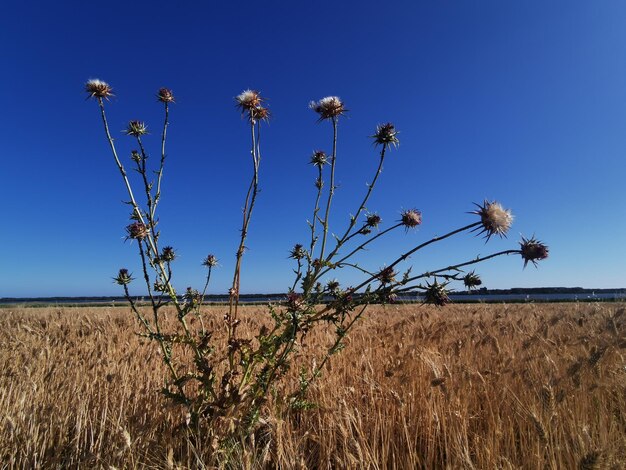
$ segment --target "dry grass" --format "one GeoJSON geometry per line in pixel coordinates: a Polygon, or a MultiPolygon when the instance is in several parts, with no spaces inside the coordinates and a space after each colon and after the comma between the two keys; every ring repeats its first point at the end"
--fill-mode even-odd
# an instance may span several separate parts
{"type": "MultiPolygon", "coordinates": [[[[0,310],[0,468],[210,468],[218,461],[229,468],[376,468],[577,469],[624,468],[626,460],[626,311],[625,304],[527,304],[523,305],[459,305],[440,310],[419,306],[375,307],[350,336],[348,349],[336,356],[309,394],[318,407],[307,412],[281,411],[272,402],[257,434],[232,448],[232,455],[212,453],[212,443],[190,437],[180,410],[165,406],[160,394],[162,367],[155,344],[148,344],[133,334],[137,326],[126,308],[56,308],[0,310]]],[[[311,367],[312,358],[334,339],[331,333],[318,332],[308,338],[299,355],[311,367]]],[[[245,309],[246,323],[241,330],[253,328],[266,311],[258,306],[245,309]]],[[[208,312],[216,326],[221,324],[222,309],[215,307],[208,312]]]]}

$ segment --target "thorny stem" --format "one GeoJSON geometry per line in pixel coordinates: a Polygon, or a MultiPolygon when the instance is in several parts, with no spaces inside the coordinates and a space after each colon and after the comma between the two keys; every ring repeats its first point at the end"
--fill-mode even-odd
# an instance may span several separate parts
{"type": "Polygon", "coordinates": [[[165,113],[163,129],[162,134],[160,167],[157,173],[157,186],[151,215],[153,219],[154,218],[156,207],[160,199],[161,193],[161,184],[164,166],[165,158],[165,149],[167,130],[169,122],[168,123],[169,111],[169,103],[165,101],[165,113]]]}
{"type": "MultiPolygon", "coordinates": [[[[399,256],[396,260],[389,265],[388,268],[392,268],[407,258],[412,254],[425,247],[431,244],[445,239],[461,232],[475,227],[481,224],[481,222],[476,222],[452,231],[442,236],[434,237],[428,241],[421,244],[399,256]]],[[[354,293],[366,286],[376,278],[376,276],[372,275],[357,286],[349,289],[348,293],[354,293]]],[[[325,313],[329,311],[333,306],[329,304],[309,320],[311,321],[315,321],[323,317],[325,313]]],[[[511,250],[514,252],[518,252],[520,250],[511,250]]],[[[382,235],[385,232],[381,232],[378,236],[382,235]]],[[[368,242],[372,241],[374,239],[370,239],[368,242]]],[[[399,226],[397,225],[391,228],[399,226]]]]}
{"type": "MultiPolygon", "coordinates": [[[[257,138],[260,138],[260,121],[256,122],[250,117],[251,141],[251,153],[253,164],[253,176],[246,197],[243,212],[243,218],[240,242],[236,255],[236,262],[229,304],[228,325],[227,324],[229,345],[235,336],[236,323],[239,300],[240,276],[242,259],[245,248],[245,242],[252,213],[258,192],[258,178],[260,159],[260,148],[258,147],[257,138]],[[255,122],[257,125],[257,133],[255,136],[255,122]]],[[[229,351],[229,362],[232,370],[234,364],[233,359],[233,351],[229,351]]]]}
{"type": "Polygon", "coordinates": [[[320,209],[319,204],[323,188],[322,169],[321,164],[318,168],[318,177],[316,181],[317,192],[313,214],[313,219],[310,225],[311,229],[311,240],[309,252],[309,272],[310,270],[310,259],[313,255],[313,254],[318,237],[316,235],[316,225],[319,217],[318,214],[320,209]]]}
{"type": "MultiPolygon", "coordinates": [[[[433,271],[426,272],[416,276],[409,278],[405,281],[406,283],[425,278],[434,276],[440,273],[457,270],[463,267],[475,264],[500,256],[504,255],[517,254],[521,253],[521,250],[505,250],[482,257],[478,257],[472,260],[438,269],[433,271]]],[[[398,290],[395,292],[404,292],[414,288],[417,286],[410,286],[398,290]]]]}
{"type": "MultiPolygon", "coordinates": [[[[332,116],[333,132],[333,141],[331,161],[331,167],[330,184],[328,197],[323,222],[323,236],[319,259],[323,261],[329,226],[329,219],[331,204],[335,189],[335,175],[336,157],[338,121],[336,116],[332,116]]],[[[316,273],[319,272],[319,267],[315,269],[316,273]]]]}
{"type": "MultiPolygon", "coordinates": [[[[149,227],[148,236],[144,240],[148,249],[150,249],[154,255],[158,257],[158,251],[156,243],[154,239],[154,228],[151,224],[147,224],[134,196],[132,189],[125,170],[119,159],[114,143],[113,139],[110,133],[104,107],[103,99],[98,96],[98,102],[101,112],[102,119],[106,136],[116,163],[124,181],[126,188],[130,198],[130,203],[138,220],[145,225],[149,227]]],[[[184,318],[184,312],[179,302],[175,291],[168,278],[166,269],[161,260],[157,260],[156,264],[158,268],[158,272],[166,282],[165,286],[168,294],[177,311],[179,320],[185,332],[187,338],[191,338],[191,333],[184,318]]],[[[201,358],[201,354],[194,342],[190,342],[197,358],[201,358]]]]}
{"type": "Polygon", "coordinates": [[[332,252],[327,256],[326,260],[328,263],[341,247],[350,237],[350,232],[356,224],[361,213],[365,208],[368,200],[373,190],[377,180],[383,169],[383,164],[387,147],[387,144],[383,144],[382,151],[381,149],[379,164],[371,184],[368,185],[368,189],[366,194],[355,215],[351,219],[349,226],[344,234],[337,242],[336,246],[332,252]]]}
{"type": "MultiPolygon", "coordinates": [[[[366,246],[387,233],[403,225],[402,223],[398,223],[380,232],[376,235],[370,238],[360,245],[353,250],[348,254],[335,263],[334,262],[334,266],[340,265],[359,251],[365,248],[366,246]]],[[[319,275],[320,278],[333,268],[329,267],[322,271],[319,275]]]]}

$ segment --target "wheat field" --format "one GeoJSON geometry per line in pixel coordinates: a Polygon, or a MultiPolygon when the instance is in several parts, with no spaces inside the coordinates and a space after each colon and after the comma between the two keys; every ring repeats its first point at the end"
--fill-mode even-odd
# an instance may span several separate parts
{"type": "MultiPolygon", "coordinates": [[[[311,410],[287,410],[276,397],[293,390],[300,364],[309,367],[334,339],[332,332],[315,331],[300,347],[288,384],[274,391],[256,433],[224,450],[187,427],[183,411],[168,404],[159,392],[165,376],[156,345],[134,334],[138,329],[127,308],[91,307],[9,308],[0,311],[0,468],[172,468],[223,468],[514,469],[626,469],[626,306],[622,303],[565,303],[561,304],[488,304],[455,305],[442,309],[419,305],[375,306],[351,334],[346,349],[334,357],[310,391],[311,410]]],[[[268,314],[265,307],[245,307],[241,333],[256,331],[268,314]]],[[[221,330],[222,307],[209,307],[205,314],[217,331],[221,330]]]]}

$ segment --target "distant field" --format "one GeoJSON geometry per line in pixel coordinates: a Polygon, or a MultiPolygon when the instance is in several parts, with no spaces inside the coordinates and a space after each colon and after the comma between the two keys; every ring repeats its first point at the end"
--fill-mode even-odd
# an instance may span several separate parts
{"type": "MultiPolygon", "coordinates": [[[[258,432],[230,462],[228,468],[303,468],[596,469],[624,469],[626,458],[626,303],[568,303],[564,304],[454,305],[444,309],[415,305],[375,307],[352,333],[347,349],[335,357],[309,396],[316,408],[299,412],[279,410],[271,402],[258,432]]],[[[31,308],[0,309],[0,468],[202,468],[216,463],[211,443],[189,437],[181,410],[167,406],[159,394],[164,374],[155,344],[149,344],[134,334],[138,329],[126,307],[31,308]]],[[[334,338],[328,331],[311,335],[300,349],[300,359],[308,366],[334,338]]],[[[244,307],[243,333],[252,331],[266,316],[264,307],[244,307]]],[[[223,307],[207,308],[208,321],[220,332],[223,307]]]]}

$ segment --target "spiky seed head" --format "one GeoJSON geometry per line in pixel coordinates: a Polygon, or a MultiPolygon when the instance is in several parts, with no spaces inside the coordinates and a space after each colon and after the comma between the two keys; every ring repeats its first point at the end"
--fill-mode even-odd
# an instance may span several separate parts
{"type": "Polygon", "coordinates": [[[296,244],[292,249],[290,252],[290,256],[288,257],[298,260],[302,259],[306,257],[306,252],[302,244],[296,244]]]}
{"type": "Polygon", "coordinates": [[[131,153],[131,160],[138,163],[140,162],[142,158],[138,151],[136,150],[132,150],[131,153]]]}
{"type": "Polygon", "coordinates": [[[407,230],[419,226],[422,222],[422,215],[420,211],[416,209],[411,209],[401,212],[401,223],[405,226],[407,230]]]}
{"type": "Polygon", "coordinates": [[[336,279],[331,280],[326,283],[326,288],[330,293],[334,295],[338,293],[339,292],[340,284],[336,279]]]}
{"type": "Polygon", "coordinates": [[[325,152],[320,150],[316,150],[312,155],[311,158],[310,163],[315,166],[319,168],[321,168],[328,163],[328,158],[325,152]]]}
{"type": "Polygon", "coordinates": [[[171,262],[175,260],[176,256],[175,250],[171,246],[167,246],[163,248],[160,258],[161,259],[166,262],[171,262]]]}
{"type": "Polygon", "coordinates": [[[249,118],[252,122],[263,121],[269,121],[270,113],[267,107],[257,106],[249,111],[249,118]]]}
{"type": "Polygon", "coordinates": [[[147,237],[149,233],[147,226],[143,223],[138,221],[131,224],[126,227],[127,234],[127,238],[141,240],[147,237]]]}
{"type": "Polygon", "coordinates": [[[167,88],[160,88],[157,94],[157,98],[159,102],[166,103],[175,103],[175,99],[172,90],[171,90],[167,88]]]}
{"type": "Polygon", "coordinates": [[[236,103],[236,106],[240,108],[242,112],[251,111],[261,106],[263,102],[263,99],[258,91],[248,89],[239,94],[235,99],[236,103]]]}
{"type": "Polygon", "coordinates": [[[310,101],[309,107],[316,112],[320,116],[320,120],[332,119],[344,114],[347,110],[338,96],[329,96],[316,101],[310,101]]]}
{"type": "Polygon", "coordinates": [[[380,216],[377,213],[367,214],[365,226],[372,228],[378,227],[382,220],[380,216]]]}
{"type": "Polygon", "coordinates": [[[203,260],[202,265],[208,268],[210,268],[214,267],[218,265],[218,259],[212,254],[210,254],[203,260]]]}
{"type": "Polygon", "coordinates": [[[451,302],[451,300],[449,297],[449,292],[446,287],[448,283],[440,283],[436,280],[431,284],[427,283],[427,289],[424,294],[424,303],[432,304],[437,306],[442,307],[451,302]]]}
{"type": "Polygon", "coordinates": [[[396,273],[393,269],[392,267],[386,267],[382,269],[377,273],[376,277],[382,284],[389,284],[395,281],[395,277],[396,273]]]}
{"type": "Polygon", "coordinates": [[[533,236],[529,239],[522,237],[522,241],[520,243],[520,253],[524,261],[524,267],[526,267],[528,262],[532,262],[537,268],[537,261],[539,261],[547,258],[549,254],[549,248],[544,244],[533,236]]]}
{"type": "Polygon", "coordinates": [[[137,137],[147,134],[147,127],[144,122],[136,120],[131,120],[133,121],[129,121],[127,128],[125,131],[126,134],[137,137]]]}
{"type": "Polygon", "coordinates": [[[118,275],[114,278],[114,282],[118,284],[119,285],[127,285],[131,283],[133,279],[131,274],[129,273],[128,269],[123,268],[119,270],[118,275]]]}
{"type": "Polygon", "coordinates": [[[93,97],[98,98],[102,98],[107,99],[113,95],[111,86],[105,82],[101,80],[97,79],[91,79],[86,82],[85,87],[85,91],[89,94],[89,98],[93,97]]]}
{"type": "Polygon", "coordinates": [[[479,286],[482,284],[482,281],[478,275],[473,271],[471,272],[466,274],[463,278],[463,282],[466,288],[470,290],[479,286]]]}
{"type": "Polygon", "coordinates": [[[479,234],[485,233],[485,237],[488,241],[493,234],[497,235],[501,237],[505,237],[513,222],[513,216],[510,210],[503,208],[501,204],[495,201],[490,202],[485,200],[482,205],[475,203],[478,208],[479,209],[470,213],[480,215],[482,226],[474,230],[482,229],[479,234]]]}
{"type": "Polygon", "coordinates": [[[372,137],[375,145],[392,145],[396,148],[399,144],[399,141],[397,137],[398,133],[395,127],[392,123],[387,123],[378,125],[375,133],[372,137]]]}

